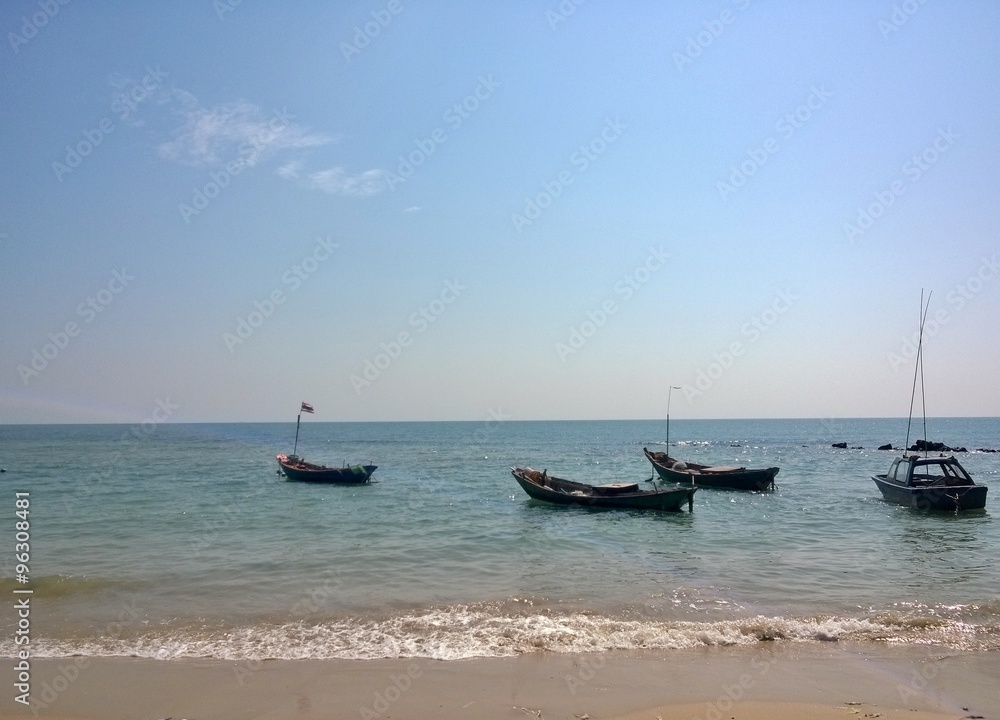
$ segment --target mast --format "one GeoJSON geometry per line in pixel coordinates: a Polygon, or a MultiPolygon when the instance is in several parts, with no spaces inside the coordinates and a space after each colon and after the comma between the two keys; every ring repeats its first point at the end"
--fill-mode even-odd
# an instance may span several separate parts
{"type": "Polygon", "coordinates": [[[924,303],[923,291],[922,289],[920,302],[919,327],[915,369],[908,420],[906,440],[904,446],[904,457],[909,445],[910,428],[912,420],[913,407],[918,373],[920,378],[925,456],[927,456],[926,409],[924,379],[922,359],[922,338],[926,317],[929,310],[929,304],[932,291],[928,293],[926,307],[924,303]]]}
{"type": "Polygon", "coordinates": [[[297,417],[295,443],[293,449],[293,457],[297,457],[297,442],[299,433],[299,429],[301,418],[301,411],[297,417]]]}
{"type": "Polygon", "coordinates": [[[666,419],[666,437],[667,455],[669,458],[669,437],[670,415],[670,402],[672,391],[672,389],[681,389],[677,386],[669,386],[668,393],[668,399],[666,419]]]}
{"type": "MultiPolygon", "coordinates": [[[[918,349],[918,353],[920,357],[920,376],[921,394],[922,412],[924,451],[925,458],[929,456],[929,451],[927,437],[926,412],[926,398],[925,391],[924,374],[922,356],[922,336],[923,320],[921,323],[921,341],[918,349]]],[[[927,308],[929,310],[930,293],[929,292],[927,308]]],[[[923,316],[926,320],[926,309],[923,316]]]]}

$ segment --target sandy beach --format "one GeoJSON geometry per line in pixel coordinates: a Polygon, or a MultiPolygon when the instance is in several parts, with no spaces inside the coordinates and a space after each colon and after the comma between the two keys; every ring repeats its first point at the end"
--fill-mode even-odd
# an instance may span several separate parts
{"type": "Polygon", "coordinates": [[[779,647],[760,649],[710,649],[687,652],[570,655],[542,653],[517,657],[444,662],[400,659],[373,661],[320,660],[244,662],[183,660],[162,661],[121,658],[75,658],[38,660],[32,663],[32,709],[15,702],[11,692],[3,699],[2,716],[12,718],[30,715],[69,718],[174,718],[226,720],[304,718],[372,718],[457,720],[461,718],[620,718],[624,720],[789,720],[806,718],[841,720],[880,718],[887,720],[980,717],[995,720],[1000,701],[1000,665],[988,654],[958,655],[888,648],[877,652],[835,645],[830,647],[779,647]]]}

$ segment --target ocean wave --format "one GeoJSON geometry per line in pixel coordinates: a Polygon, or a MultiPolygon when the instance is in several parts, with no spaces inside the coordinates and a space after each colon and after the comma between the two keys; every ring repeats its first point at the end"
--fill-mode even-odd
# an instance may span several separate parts
{"type": "MultiPolygon", "coordinates": [[[[959,650],[976,651],[1000,649],[1000,622],[973,623],[964,620],[893,613],[859,618],[825,616],[796,618],[758,616],[709,622],[620,619],[587,613],[527,612],[519,614],[497,613],[495,608],[461,605],[377,618],[341,618],[315,623],[300,622],[223,628],[201,627],[146,629],[132,636],[65,639],[32,638],[32,653],[34,657],[99,656],[161,659],[206,658],[227,660],[427,658],[441,660],[457,660],[480,657],[507,657],[536,652],[577,653],[638,650],[680,650],[698,647],[749,646],[774,642],[812,643],[841,642],[935,645],[959,650]]],[[[12,643],[0,643],[0,654],[13,655],[12,643]]]]}

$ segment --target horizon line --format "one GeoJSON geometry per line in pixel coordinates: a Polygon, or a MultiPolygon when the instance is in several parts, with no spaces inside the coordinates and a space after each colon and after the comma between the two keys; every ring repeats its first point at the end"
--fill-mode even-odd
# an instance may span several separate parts
{"type": "MultiPolygon", "coordinates": [[[[665,417],[658,418],[580,418],[570,419],[548,418],[522,419],[443,419],[361,420],[324,420],[314,419],[312,423],[386,424],[391,423],[463,423],[594,422],[667,422],[665,417]]],[[[835,417],[803,416],[801,417],[748,417],[688,418],[674,419],[673,422],[763,421],[786,421],[790,420],[803,421],[813,420],[821,422],[827,421],[870,420],[901,420],[903,416],[869,416],[835,417]]],[[[0,422],[0,427],[31,426],[49,426],[68,425],[79,426],[96,425],[119,425],[128,426],[142,423],[134,422],[0,422]]],[[[287,420],[237,421],[223,420],[189,421],[176,421],[166,420],[155,423],[164,425],[269,424],[291,423],[287,420]]],[[[927,419],[1000,419],[1000,416],[954,415],[930,416],[927,419]]]]}

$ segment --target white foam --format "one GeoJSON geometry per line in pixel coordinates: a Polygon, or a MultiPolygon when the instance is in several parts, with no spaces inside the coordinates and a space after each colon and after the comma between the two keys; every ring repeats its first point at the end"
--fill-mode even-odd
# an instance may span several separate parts
{"type": "MultiPolygon", "coordinates": [[[[516,614],[498,613],[491,607],[461,605],[377,619],[342,618],[319,624],[296,623],[213,630],[198,628],[153,631],[134,637],[94,638],[82,641],[32,639],[35,657],[94,656],[131,656],[164,660],[178,658],[211,658],[233,660],[336,658],[348,659],[423,658],[454,660],[478,657],[504,657],[536,652],[580,653],[640,649],[672,650],[704,646],[747,646],[767,642],[831,642],[844,640],[937,645],[983,649],[997,647],[995,628],[954,621],[923,623],[918,620],[822,617],[814,618],[750,617],[709,622],[618,619],[594,614],[543,612],[516,614]]],[[[0,654],[13,655],[13,645],[8,641],[0,647],[0,654]]]]}

